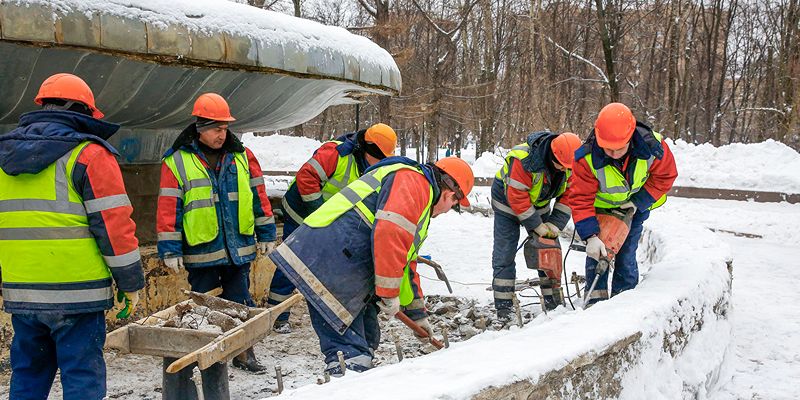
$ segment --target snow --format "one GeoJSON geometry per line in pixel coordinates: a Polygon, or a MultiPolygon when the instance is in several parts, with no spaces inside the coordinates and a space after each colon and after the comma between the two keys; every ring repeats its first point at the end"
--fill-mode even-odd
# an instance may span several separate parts
{"type": "MultiPolygon", "coordinates": [[[[445,351],[336,380],[322,387],[303,387],[284,394],[282,398],[303,399],[321,398],[348,399],[357,391],[360,396],[390,398],[385,389],[397,381],[416,382],[403,390],[402,396],[413,398],[466,398],[491,385],[498,386],[526,379],[534,380],[552,369],[562,367],[573,358],[591,351],[605,348],[621,338],[641,331],[649,347],[642,351],[642,360],[625,374],[623,398],[679,398],[685,389],[681,382],[702,387],[707,375],[717,370],[726,352],[726,342],[717,340],[730,332],[730,322],[716,319],[711,310],[727,286],[726,260],[730,259],[730,249],[720,242],[717,235],[696,225],[685,224],[666,209],[646,223],[649,232],[640,250],[640,258],[652,261],[642,265],[643,280],[636,290],[627,292],[587,310],[568,311],[564,308],[538,317],[521,329],[513,328],[509,331],[483,333],[468,341],[455,344],[445,351]],[[705,323],[701,335],[685,349],[686,360],[665,358],[662,348],[665,334],[689,322],[671,320],[676,307],[684,307],[683,313],[701,313],[705,323]],[[541,343],[558,343],[558,346],[541,346],[541,343]]],[[[473,215],[446,214],[431,222],[430,237],[422,249],[444,266],[459,296],[467,296],[486,302],[491,301],[491,293],[485,290],[491,279],[491,218],[473,215]]],[[[443,285],[424,280],[423,287],[427,293],[442,293],[443,285]]],[[[567,270],[579,269],[584,256],[573,252],[567,270]]],[[[518,278],[533,276],[518,256],[518,278]]],[[[421,275],[433,275],[421,269],[421,275]]]]}
{"type": "Polygon", "coordinates": [[[61,13],[78,12],[90,16],[96,13],[140,20],[162,29],[176,25],[184,26],[192,31],[208,35],[223,33],[254,39],[270,46],[280,46],[289,49],[297,49],[304,54],[311,54],[317,57],[316,62],[339,60],[346,65],[355,61],[363,70],[391,72],[399,78],[399,69],[389,53],[365,37],[349,33],[345,28],[326,26],[316,22],[233,2],[214,0],[11,0],[10,2],[26,5],[35,4],[55,9],[61,13]]]}
{"type": "Polygon", "coordinates": [[[718,147],[707,144],[693,145],[682,140],[668,141],[674,154],[679,173],[675,186],[752,190],[792,193],[800,193],[800,153],[782,143],[770,139],[764,142],[748,144],[736,143],[718,147]]]}
{"type": "Polygon", "coordinates": [[[269,171],[297,171],[307,161],[322,143],[310,138],[279,135],[261,136],[256,136],[251,133],[245,133],[241,138],[244,144],[252,151],[259,161],[262,170],[269,171]]]}

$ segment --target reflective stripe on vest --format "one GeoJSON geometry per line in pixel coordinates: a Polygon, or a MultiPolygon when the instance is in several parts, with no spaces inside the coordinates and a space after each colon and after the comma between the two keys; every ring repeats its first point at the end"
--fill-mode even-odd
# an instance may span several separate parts
{"type": "MultiPolygon", "coordinates": [[[[327,226],[353,208],[372,230],[376,218],[394,222],[414,235],[413,243],[407,254],[407,258],[402,279],[399,283],[400,297],[400,304],[404,306],[411,304],[414,296],[410,276],[410,262],[417,259],[419,249],[427,236],[427,231],[430,220],[433,197],[433,189],[429,187],[429,200],[420,218],[415,224],[403,218],[403,222],[397,221],[399,214],[390,213],[380,210],[377,216],[362,202],[372,194],[380,192],[384,179],[390,174],[403,169],[407,169],[422,174],[422,171],[417,168],[403,164],[392,164],[374,170],[359,178],[340,191],[316,211],[307,217],[304,223],[313,228],[318,228],[327,226]]],[[[389,286],[398,286],[397,281],[389,286]]]]}
{"type": "Polygon", "coordinates": [[[109,268],[125,267],[140,260],[138,249],[124,255],[104,257],[90,231],[87,214],[130,205],[127,195],[115,195],[84,201],[72,185],[72,174],[76,161],[81,153],[91,142],[85,141],[37,174],[8,175],[0,168],[0,262],[2,266],[3,294],[5,302],[49,304],[76,304],[111,300],[112,293],[109,268]]]}
{"type": "MultiPolygon", "coordinates": [[[[181,188],[184,211],[183,216],[183,229],[187,244],[193,246],[213,241],[220,234],[215,202],[219,201],[218,196],[214,191],[210,175],[196,154],[183,150],[178,150],[163,160],[176,178],[181,188]]],[[[243,235],[253,235],[254,231],[255,219],[253,208],[254,201],[251,189],[251,183],[248,160],[243,152],[233,153],[237,176],[237,193],[228,193],[228,201],[238,201],[238,212],[239,232],[243,235]]]]}
{"type": "MultiPolygon", "coordinates": [[[[532,187],[529,187],[522,183],[510,177],[511,164],[513,159],[521,161],[529,155],[529,144],[523,143],[512,148],[506,156],[503,167],[496,173],[496,177],[504,182],[504,190],[507,192],[509,186],[522,191],[528,191],[531,203],[537,208],[548,206],[552,198],[540,199],[542,188],[544,184],[544,173],[532,173],[532,187]]],[[[554,197],[558,197],[565,192],[570,173],[567,169],[565,178],[554,197]]],[[[517,215],[513,212],[512,215],[517,215]]]]}
{"type": "MultiPolygon", "coordinates": [[[[632,183],[629,183],[622,172],[616,167],[610,164],[596,170],[593,165],[591,151],[585,157],[588,165],[593,174],[598,181],[598,191],[595,198],[594,206],[597,208],[616,208],[629,201],[632,196],[642,189],[649,176],[649,169],[655,160],[653,155],[648,160],[636,159],[632,176],[632,183]]],[[[649,209],[651,210],[660,206],[666,201],[666,195],[662,195],[649,209]]],[[[656,139],[661,142],[663,136],[656,132],[652,132],[656,139]]]]}

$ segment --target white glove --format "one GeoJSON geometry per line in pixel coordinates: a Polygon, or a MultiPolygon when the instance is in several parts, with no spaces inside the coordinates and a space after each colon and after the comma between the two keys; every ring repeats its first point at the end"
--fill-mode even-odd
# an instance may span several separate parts
{"type": "Polygon", "coordinates": [[[551,238],[555,238],[559,236],[561,232],[560,229],[550,222],[545,223],[545,224],[550,231],[552,235],[551,238]]]}
{"type": "Polygon", "coordinates": [[[429,336],[424,338],[420,336],[415,332],[414,333],[415,337],[422,342],[428,343],[434,334],[427,316],[423,318],[415,321],[415,323],[425,330],[429,336]]]}
{"type": "Polygon", "coordinates": [[[547,237],[547,236],[550,232],[549,228],[543,223],[540,224],[534,228],[534,233],[540,237],[547,237]]]}
{"type": "Polygon", "coordinates": [[[164,259],[164,263],[169,269],[173,271],[173,273],[178,273],[180,269],[184,267],[183,261],[183,257],[177,257],[173,258],[170,258],[164,259]]]}
{"type": "Polygon", "coordinates": [[[601,256],[607,256],[608,254],[605,244],[595,235],[589,238],[586,243],[586,252],[587,256],[591,258],[599,261],[601,256]]]}
{"type": "Polygon", "coordinates": [[[273,240],[272,242],[259,242],[257,243],[257,247],[258,255],[262,256],[267,255],[273,252],[276,246],[276,244],[273,240]]]}
{"type": "Polygon", "coordinates": [[[377,304],[381,311],[383,313],[389,318],[394,317],[400,310],[400,302],[399,297],[394,297],[390,298],[381,298],[381,301],[377,302],[377,304]]]}
{"type": "Polygon", "coordinates": [[[621,204],[619,208],[623,210],[632,209],[635,213],[637,210],[637,208],[635,204],[631,201],[628,201],[622,204],[621,204]]]}

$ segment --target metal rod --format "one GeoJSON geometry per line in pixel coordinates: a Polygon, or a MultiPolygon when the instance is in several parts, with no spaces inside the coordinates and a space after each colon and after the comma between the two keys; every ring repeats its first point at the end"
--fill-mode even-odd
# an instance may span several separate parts
{"type": "Polygon", "coordinates": [[[342,371],[342,376],[344,376],[346,372],[346,365],[343,353],[342,351],[337,351],[337,356],[339,361],[340,367],[342,371]]]}
{"type": "Polygon", "coordinates": [[[276,366],[275,369],[276,373],[277,385],[277,389],[278,395],[282,393],[284,389],[283,378],[281,368],[280,366],[276,366]]]}
{"type": "Polygon", "coordinates": [[[402,362],[403,358],[403,349],[399,341],[395,341],[395,347],[398,358],[398,362],[402,362]]]}
{"type": "Polygon", "coordinates": [[[512,302],[515,309],[515,312],[517,319],[518,326],[521,328],[523,327],[523,321],[522,317],[520,304],[518,299],[515,294],[513,297],[512,295],[512,302]]]}

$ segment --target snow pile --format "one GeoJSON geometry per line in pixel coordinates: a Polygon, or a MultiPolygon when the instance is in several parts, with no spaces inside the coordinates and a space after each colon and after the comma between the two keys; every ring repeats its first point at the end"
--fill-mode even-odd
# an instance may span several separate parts
{"type": "Polygon", "coordinates": [[[343,28],[328,26],[312,21],[233,2],[212,0],[11,0],[17,4],[37,4],[52,8],[61,13],[78,12],[90,16],[96,13],[140,20],[160,29],[178,25],[208,36],[223,33],[254,39],[270,46],[284,46],[288,49],[299,49],[304,53],[320,52],[316,57],[357,62],[363,70],[391,71],[399,77],[399,69],[389,53],[365,37],[352,34],[343,28]]]}
{"type": "MultiPolygon", "coordinates": [[[[600,352],[624,338],[641,333],[635,345],[624,351],[632,352],[633,363],[621,367],[618,372],[624,388],[620,398],[637,399],[670,399],[705,395],[717,377],[730,338],[730,325],[726,319],[719,319],[713,308],[726,305],[730,280],[726,266],[730,251],[714,234],[700,227],[679,222],[669,213],[655,213],[646,226],[658,225],[658,232],[648,230],[641,250],[652,266],[643,268],[644,279],[637,288],[587,310],[567,311],[563,308],[544,316],[540,316],[522,329],[513,328],[509,331],[487,332],[430,355],[375,369],[362,374],[350,374],[323,386],[308,386],[284,393],[282,398],[301,399],[351,399],[356,392],[362,397],[435,399],[440,398],[468,398],[491,386],[498,387],[521,381],[537,382],[546,373],[564,367],[579,356],[600,352]],[[396,382],[414,382],[395,395],[385,389],[396,386],[396,382]]],[[[451,247],[470,248],[470,243],[451,242],[451,247]]]]}
{"type": "Polygon", "coordinates": [[[495,175],[504,164],[504,157],[501,156],[495,153],[488,152],[484,152],[472,165],[474,175],[477,177],[494,177],[495,175]]]}
{"type": "Polygon", "coordinates": [[[242,137],[242,142],[255,154],[263,171],[289,171],[296,172],[304,163],[310,159],[313,154],[322,143],[311,138],[278,135],[262,136],[256,136],[251,133],[245,133],[242,137]]]}
{"type": "Polygon", "coordinates": [[[800,193],[800,153],[782,143],[770,139],[762,143],[744,144],[738,143],[717,147],[710,144],[693,145],[679,139],[668,143],[675,157],[679,173],[675,186],[750,190],[795,193],[800,193]]]}

